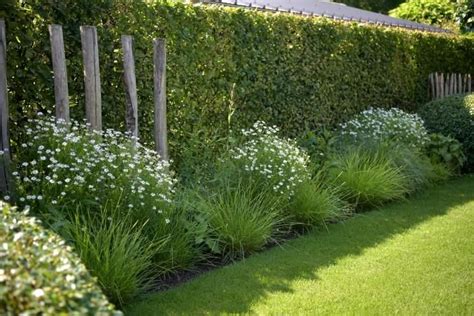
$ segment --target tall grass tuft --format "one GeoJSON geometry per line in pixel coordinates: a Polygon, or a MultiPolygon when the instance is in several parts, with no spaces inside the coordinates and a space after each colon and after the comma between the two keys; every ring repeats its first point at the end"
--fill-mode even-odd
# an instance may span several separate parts
{"type": "Polygon", "coordinates": [[[217,251],[221,253],[225,260],[232,260],[244,257],[263,248],[273,237],[282,220],[280,211],[281,199],[275,197],[264,188],[258,188],[254,186],[240,184],[236,185],[229,185],[219,188],[213,195],[206,197],[201,197],[199,205],[200,213],[206,218],[210,230],[209,234],[215,242],[217,251]]]}
{"type": "Polygon", "coordinates": [[[344,152],[335,155],[331,160],[329,168],[329,176],[333,179],[335,184],[341,187],[342,191],[346,194],[350,202],[358,208],[377,206],[387,201],[402,198],[409,190],[409,185],[407,177],[401,168],[395,166],[385,151],[366,151],[360,148],[352,148],[344,152]]]}
{"type": "Polygon", "coordinates": [[[121,214],[118,210],[111,211],[103,209],[100,214],[88,212],[84,214],[76,214],[74,218],[67,223],[64,228],[64,234],[73,244],[82,261],[94,277],[95,275],[103,291],[110,300],[118,306],[124,306],[151,287],[151,277],[153,273],[153,267],[152,258],[164,240],[152,242],[146,237],[143,224],[131,221],[129,216],[121,214]]]}
{"type": "Polygon", "coordinates": [[[339,197],[338,190],[334,188],[329,188],[324,186],[320,180],[309,180],[302,183],[296,188],[295,193],[287,209],[289,219],[292,223],[293,226],[301,226],[305,228],[309,228],[316,226],[325,225],[327,222],[343,216],[348,210],[347,204],[339,197]]]}

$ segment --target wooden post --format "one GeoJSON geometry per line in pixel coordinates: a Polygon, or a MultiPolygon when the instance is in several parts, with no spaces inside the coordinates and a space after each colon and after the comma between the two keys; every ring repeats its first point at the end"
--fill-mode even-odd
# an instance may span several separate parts
{"type": "Polygon", "coordinates": [[[66,122],[64,123],[69,123],[70,119],[69,108],[68,85],[66,64],[62,28],[60,25],[49,25],[52,59],[54,78],[55,108],[56,106],[56,120],[66,122]]]}
{"type": "Polygon", "coordinates": [[[97,31],[94,26],[80,26],[81,37],[84,69],[85,93],[86,117],[91,129],[100,131],[102,128],[101,101],[101,95],[100,74],[99,65],[98,42],[97,31]]]}
{"type": "Polygon", "coordinates": [[[461,94],[463,93],[462,88],[462,75],[460,74],[458,74],[458,93],[461,94]]]}
{"type": "Polygon", "coordinates": [[[456,80],[456,76],[453,72],[451,75],[450,73],[450,95],[451,95],[455,94],[456,80]]]}
{"type": "Polygon", "coordinates": [[[452,94],[452,74],[446,74],[446,81],[447,91],[446,96],[448,96],[452,94]]]}
{"type": "Polygon", "coordinates": [[[12,191],[12,184],[10,174],[10,158],[11,160],[10,152],[9,135],[8,126],[9,116],[8,103],[7,80],[6,39],[5,21],[0,18],[0,134],[0,149],[2,153],[0,156],[0,191],[5,196],[9,195],[12,191]]]}
{"type": "Polygon", "coordinates": [[[162,160],[168,160],[167,135],[166,106],[166,44],[164,39],[155,39],[153,43],[154,45],[154,55],[153,59],[154,63],[154,92],[155,114],[154,118],[155,120],[155,141],[156,149],[162,160]]]}
{"type": "Polygon", "coordinates": [[[133,51],[133,36],[123,35],[121,38],[123,53],[124,75],[124,79],[126,99],[126,121],[127,131],[129,131],[132,137],[134,144],[138,137],[138,116],[136,83],[135,68],[134,58],[133,51]]]}
{"type": "Polygon", "coordinates": [[[442,73],[440,73],[440,98],[443,98],[444,96],[444,74],[442,73]]]}
{"type": "Polygon", "coordinates": [[[435,80],[435,74],[431,73],[429,76],[429,80],[431,96],[431,99],[435,99],[436,97],[435,80]]]}

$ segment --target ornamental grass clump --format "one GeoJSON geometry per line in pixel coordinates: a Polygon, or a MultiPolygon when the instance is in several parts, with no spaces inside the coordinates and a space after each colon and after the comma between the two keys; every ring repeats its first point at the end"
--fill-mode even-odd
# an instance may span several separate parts
{"type": "Polygon", "coordinates": [[[290,139],[284,139],[278,136],[279,130],[276,126],[267,126],[264,122],[258,121],[249,129],[243,130],[242,133],[247,141],[240,147],[231,150],[230,155],[230,160],[235,166],[239,173],[239,177],[245,179],[250,182],[270,188],[273,193],[280,196],[285,196],[289,199],[294,193],[297,185],[310,178],[310,172],[308,166],[309,158],[308,154],[297,146],[296,142],[290,139]]]}
{"type": "Polygon", "coordinates": [[[18,182],[19,203],[24,206],[28,205],[34,210],[39,210],[47,221],[57,222],[58,218],[64,217],[67,213],[85,210],[98,210],[109,201],[120,201],[119,209],[132,215],[132,219],[144,221],[160,221],[168,223],[167,210],[170,206],[174,191],[175,180],[167,162],[160,160],[156,153],[138,144],[134,148],[129,137],[122,133],[112,130],[90,132],[86,125],[73,121],[69,126],[62,123],[56,124],[53,118],[41,117],[29,121],[25,129],[27,141],[21,145],[17,170],[14,174],[18,182]]]}
{"type": "Polygon", "coordinates": [[[349,142],[353,144],[363,145],[369,142],[374,143],[382,143],[380,142],[399,144],[405,145],[411,148],[416,148],[420,149],[424,147],[428,140],[428,134],[423,121],[417,114],[413,114],[407,113],[397,108],[386,109],[378,108],[371,108],[362,112],[348,122],[341,124],[341,137],[348,140],[343,143],[349,142]]]}
{"type": "Polygon", "coordinates": [[[67,239],[72,241],[76,251],[91,273],[97,277],[99,284],[112,303],[121,307],[130,303],[139,295],[151,289],[151,281],[156,272],[154,268],[152,259],[158,249],[162,248],[164,240],[151,242],[146,237],[144,230],[144,224],[135,223],[127,218],[128,214],[123,215],[116,209],[103,209],[99,215],[90,213],[78,214],[65,225],[64,235],[67,239]]]}
{"type": "Polygon", "coordinates": [[[43,228],[38,220],[12,209],[1,201],[0,210],[0,314],[5,315],[107,315],[120,314],[108,301],[77,255],[72,250],[61,238],[54,233],[43,228]]]}
{"type": "Polygon", "coordinates": [[[325,186],[321,180],[313,179],[304,182],[297,186],[295,193],[287,208],[287,212],[289,219],[294,227],[310,228],[316,226],[323,226],[328,222],[340,218],[348,213],[348,204],[341,199],[337,188],[325,186]]]}
{"type": "Polygon", "coordinates": [[[368,151],[361,148],[351,148],[346,151],[335,155],[331,158],[328,170],[329,179],[333,179],[334,184],[339,187],[348,200],[359,209],[366,207],[377,206],[385,202],[401,198],[409,191],[409,183],[407,177],[404,173],[402,168],[396,166],[385,151],[380,150],[376,151],[368,151]]]}
{"type": "Polygon", "coordinates": [[[220,187],[215,191],[207,195],[200,195],[193,205],[199,211],[200,217],[207,227],[207,244],[212,246],[211,251],[221,255],[225,261],[239,259],[260,250],[275,237],[282,220],[280,207],[281,203],[280,198],[268,193],[269,189],[243,183],[226,185],[220,187]]]}

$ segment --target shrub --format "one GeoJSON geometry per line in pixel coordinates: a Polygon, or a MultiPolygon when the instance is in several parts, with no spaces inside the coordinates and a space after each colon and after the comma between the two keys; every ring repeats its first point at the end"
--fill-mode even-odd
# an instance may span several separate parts
{"type": "Polygon", "coordinates": [[[167,162],[161,161],[156,153],[143,147],[139,144],[134,148],[130,139],[127,135],[111,130],[100,132],[89,132],[86,126],[73,120],[69,128],[62,124],[56,125],[53,118],[40,118],[31,121],[26,127],[27,141],[21,145],[18,168],[15,174],[18,183],[19,203],[41,210],[41,217],[49,224],[59,230],[63,224],[77,212],[90,212],[98,215],[107,203],[119,203],[115,206],[124,217],[140,226],[145,225],[144,230],[151,243],[158,238],[165,238],[167,242],[156,248],[155,263],[163,272],[190,264],[189,255],[192,245],[185,246],[182,241],[184,237],[174,235],[183,233],[184,227],[172,204],[175,180],[167,162]]]}
{"type": "Polygon", "coordinates": [[[442,99],[432,101],[420,107],[418,113],[423,119],[427,128],[430,132],[437,133],[452,137],[461,142],[467,160],[463,168],[464,171],[474,171],[474,94],[453,96],[442,99]]]}
{"type": "Polygon", "coordinates": [[[198,210],[206,222],[209,229],[209,238],[214,241],[214,252],[221,253],[226,260],[231,260],[244,257],[263,248],[272,238],[281,221],[280,207],[281,201],[268,192],[266,188],[240,183],[237,186],[233,184],[220,187],[212,194],[208,196],[201,196],[197,206],[198,210]]]}
{"type": "Polygon", "coordinates": [[[448,26],[453,27],[457,7],[455,1],[449,0],[410,0],[403,3],[398,7],[390,11],[390,16],[428,24],[436,25],[444,27],[448,26]]]}
{"type": "Polygon", "coordinates": [[[349,138],[349,143],[364,144],[368,142],[401,144],[413,148],[423,148],[428,139],[427,132],[423,124],[423,120],[418,115],[407,113],[397,108],[392,108],[388,110],[377,108],[379,109],[371,109],[364,111],[351,120],[341,125],[341,136],[349,138]]]}
{"type": "Polygon", "coordinates": [[[434,133],[429,135],[430,138],[426,147],[426,152],[432,163],[445,165],[449,170],[455,173],[459,172],[466,160],[466,158],[463,152],[462,144],[457,140],[451,137],[447,136],[438,133],[434,133]]]}
{"type": "MultiPolygon", "coordinates": [[[[66,225],[65,234],[73,244],[82,261],[88,269],[97,279],[104,292],[111,301],[118,306],[123,306],[129,303],[139,295],[150,289],[153,269],[152,259],[156,252],[156,248],[163,247],[158,243],[150,242],[144,232],[144,224],[135,223],[116,210],[110,211],[104,210],[99,214],[92,214],[88,211],[84,214],[76,214],[75,218],[66,225]]],[[[162,239],[161,243],[166,242],[162,239]]]]}
{"type": "Polygon", "coordinates": [[[317,173],[320,168],[324,165],[330,154],[337,146],[338,138],[336,133],[331,130],[322,128],[324,129],[319,130],[316,132],[311,131],[307,132],[301,137],[298,140],[298,145],[305,149],[310,157],[310,162],[312,165],[313,171],[317,173]]]}
{"type": "Polygon", "coordinates": [[[214,152],[224,149],[220,143],[209,141],[227,136],[229,113],[233,112],[232,129],[249,128],[256,118],[281,127],[285,137],[296,137],[305,131],[334,126],[349,119],[372,104],[413,110],[416,105],[427,101],[428,74],[435,71],[444,72],[474,73],[472,39],[392,28],[336,22],[332,20],[217,6],[191,6],[180,3],[141,0],[49,1],[40,0],[18,1],[8,0],[0,3],[0,15],[7,20],[8,76],[12,134],[18,144],[24,141],[17,139],[25,117],[33,115],[39,109],[44,111],[55,104],[50,60],[48,24],[63,24],[65,49],[68,60],[68,75],[72,117],[82,119],[84,115],[83,71],[79,25],[96,25],[98,30],[104,126],[118,130],[124,127],[123,117],[125,100],[122,81],[120,34],[132,34],[134,38],[138,95],[140,105],[139,118],[141,142],[146,145],[152,145],[153,117],[153,49],[152,40],[157,37],[166,38],[168,54],[167,98],[170,148],[170,154],[179,170],[183,167],[183,159],[191,142],[189,134],[201,135],[214,152]]]}
{"type": "Polygon", "coordinates": [[[235,172],[240,174],[234,177],[242,177],[253,184],[270,188],[275,194],[289,198],[293,195],[296,186],[309,178],[310,174],[308,166],[309,156],[297,146],[296,142],[292,140],[280,138],[278,135],[279,130],[276,126],[271,127],[259,121],[254,124],[252,128],[241,131],[248,140],[244,145],[231,150],[230,155],[230,161],[234,163],[235,172]]]}
{"type": "Polygon", "coordinates": [[[388,201],[401,198],[408,191],[407,178],[402,169],[395,167],[392,161],[387,156],[384,151],[369,151],[359,148],[350,148],[348,151],[336,154],[331,158],[328,171],[330,177],[336,185],[340,186],[343,193],[346,194],[350,202],[356,205],[359,209],[365,207],[376,206],[388,201]]]}
{"type": "Polygon", "coordinates": [[[466,32],[474,32],[474,1],[470,0],[459,0],[457,1],[458,3],[456,13],[456,19],[458,24],[460,25],[461,31],[466,32]]]}
{"type": "Polygon", "coordinates": [[[6,204],[2,203],[0,217],[0,290],[0,314],[12,315],[40,314],[45,315],[74,314],[118,314],[107,300],[95,282],[77,256],[65,242],[55,234],[41,227],[39,221],[34,218],[12,210],[6,204]]]}
{"type": "Polygon", "coordinates": [[[295,226],[311,227],[319,225],[324,225],[329,221],[338,218],[347,212],[347,207],[343,201],[339,198],[337,190],[325,187],[320,180],[307,180],[297,186],[295,193],[287,209],[287,211],[289,218],[295,226]]]}

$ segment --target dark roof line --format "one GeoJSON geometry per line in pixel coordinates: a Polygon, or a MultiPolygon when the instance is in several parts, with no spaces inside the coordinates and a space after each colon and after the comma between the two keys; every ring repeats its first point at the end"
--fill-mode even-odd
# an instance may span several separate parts
{"type": "Polygon", "coordinates": [[[434,26],[396,18],[373,12],[367,11],[352,7],[339,3],[321,1],[289,0],[203,0],[202,3],[211,4],[217,4],[229,6],[234,6],[251,8],[261,10],[277,12],[284,12],[308,16],[314,16],[331,18],[336,20],[362,22],[363,23],[376,24],[394,27],[400,27],[410,29],[441,33],[451,33],[451,31],[434,26]]]}

